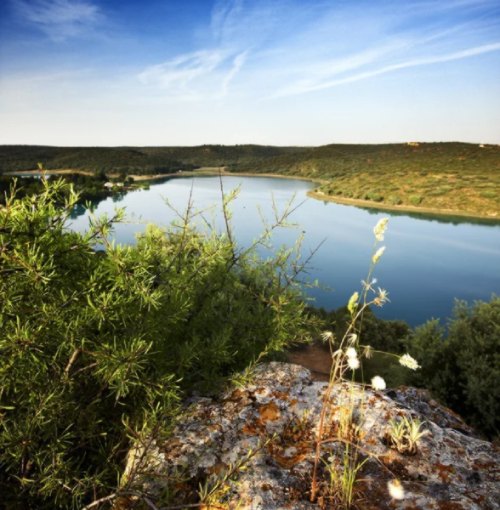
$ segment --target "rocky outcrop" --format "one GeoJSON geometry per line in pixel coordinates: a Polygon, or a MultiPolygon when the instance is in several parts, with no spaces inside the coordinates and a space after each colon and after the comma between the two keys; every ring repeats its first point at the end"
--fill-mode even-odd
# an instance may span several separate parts
{"type": "Polygon", "coordinates": [[[153,496],[161,494],[168,480],[171,493],[177,491],[181,499],[197,489],[202,493],[205,503],[216,504],[215,508],[233,508],[258,510],[340,508],[338,490],[334,490],[336,474],[341,473],[347,447],[356,455],[354,466],[362,463],[353,495],[353,508],[382,509],[388,508],[455,510],[500,509],[498,477],[498,453],[492,444],[473,435],[473,431],[455,414],[431,400],[426,392],[412,388],[378,391],[359,385],[337,384],[332,393],[319,472],[320,485],[316,503],[309,502],[315,438],[326,383],[313,381],[309,371],[299,366],[281,363],[269,363],[258,366],[250,381],[242,387],[230,390],[218,400],[199,398],[192,401],[169,439],[152,441],[147,450],[140,446],[131,452],[128,473],[135,473],[134,484],[153,496]],[[416,451],[402,448],[400,453],[390,438],[390,420],[397,422],[403,418],[424,421],[425,434],[419,439],[416,451]],[[395,499],[388,493],[387,482],[396,478],[402,482],[404,499],[395,499]],[[352,416],[345,409],[354,409],[352,416]]]}

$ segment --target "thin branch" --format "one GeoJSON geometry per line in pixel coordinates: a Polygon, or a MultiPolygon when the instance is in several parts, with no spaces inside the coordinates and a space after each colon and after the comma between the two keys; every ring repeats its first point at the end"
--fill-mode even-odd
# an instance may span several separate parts
{"type": "Polygon", "coordinates": [[[77,358],[81,352],[81,348],[76,348],[73,352],[64,370],[64,378],[68,378],[69,374],[69,372],[76,361],[77,358]]]}
{"type": "Polygon", "coordinates": [[[84,510],[89,510],[104,503],[111,501],[120,497],[130,496],[134,496],[139,498],[143,501],[153,510],[161,510],[153,502],[150,498],[143,494],[137,491],[118,491],[114,493],[94,501],[81,509],[84,510]]]}
{"type": "Polygon", "coordinates": [[[231,228],[229,216],[230,216],[227,208],[226,197],[224,192],[222,176],[221,171],[219,171],[219,179],[221,195],[222,203],[222,209],[225,225],[227,235],[231,246],[232,252],[232,258],[235,259],[235,245],[231,228]]]}
{"type": "Polygon", "coordinates": [[[118,493],[113,493],[113,494],[106,496],[96,500],[82,508],[82,510],[89,510],[102,504],[103,503],[114,500],[115,499],[121,495],[118,493]]]}

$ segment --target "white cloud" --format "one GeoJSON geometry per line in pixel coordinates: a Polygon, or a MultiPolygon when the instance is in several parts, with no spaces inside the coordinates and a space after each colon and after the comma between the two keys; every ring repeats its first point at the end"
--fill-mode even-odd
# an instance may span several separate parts
{"type": "Polygon", "coordinates": [[[227,93],[231,82],[238,73],[243,65],[247,55],[246,51],[236,54],[219,49],[204,50],[182,55],[161,64],[150,66],[139,73],[138,78],[143,85],[159,88],[163,94],[177,100],[198,100],[224,97],[227,93]]]}
{"type": "Polygon", "coordinates": [[[217,0],[212,10],[211,23],[211,28],[215,39],[219,41],[225,38],[234,28],[234,26],[238,24],[241,18],[243,9],[243,0],[217,0]]]}
{"type": "Polygon", "coordinates": [[[240,70],[246,60],[247,52],[241,52],[236,55],[220,49],[204,50],[182,55],[161,64],[151,66],[142,71],[138,76],[139,80],[145,85],[160,88],[165,95],[169,95],[172,99],[199,100],[210,98],[221,98],[227,94],[231,82],[240,70]]]}
{"type": "Polygon", "coordinates": [[[297,83],[293,86],[284,88],[277,92],[273,97],[280,97],[293,95],[322,90],[345,84],[368,79],[373,77],[402,69],[440,63],[449,62],[500,50],[500,42],[489,44],[471,48],[449,54],[428,56],[388,65],[375,69],[359,73],[333,80],[322,80],[297,83]]]}
{"type": "Polygon", "coordinates": [[[221,96],[223,97],[227,95],[231,81],[233,80],[240,70],[244,64],[247,57],[248,52],[244,52],[239,54],[234,58],[233,63],[231,68],[224,78],[222,85],[221,96]]]}
{"type": "Polygon", "coordinates": [[[102,18],[102,14],[98,6],[86,0],[13,0],[13,4],[16,11],[21,18],[28,23],[34,25],[54,40],[60,40],[85,34],[88,30],[93,28],[102,18]]]}
{"type": "Polygon", "coordinates": [[[152,85],[160,85],[161,87],[173,89],[185,89],[195,79],[213,72],[227,57],[217,50],[210,51],[204,50],[195,52],[182,55],[161,64],[151,66],[147,68],[139,75],[139,79],[145,84],[152,85]]]}

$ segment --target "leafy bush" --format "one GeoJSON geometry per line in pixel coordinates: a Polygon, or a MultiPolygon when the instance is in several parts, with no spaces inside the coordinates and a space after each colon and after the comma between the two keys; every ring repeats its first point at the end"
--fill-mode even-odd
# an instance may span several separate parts
{"type": "Polygon", "coordinates": [[[387,198],[387,203],[391,205],[400,205],[402,202],[401,198],[399,196],[395,195],[389,195],[388,200],[387,198]]]}
{"type": "Polygon", "coordinates": [[[383,201],[383,195],[377,192],[371,191],[366,193],[365,194],[365,199],[368,200],[379,202],[383,201]]]}
{"type": "Polygon", "coordinates": [[[436,320],[428,322],[415,330],[408,340],[408,344],[421,362],[422,367],[420,371],[412,375],[412,383],[429,388],[439,399],[452,408],[490,437],[498,436],[500,425],[500,404],[495,390],[500,386],[500,298],[494,296],[489,303],[479,301],[470,307],[464,301],[457,301],[454,311],[454,315],[448,326],[447,337],[444,330],[436,320]]]}
{"type": "MultiPolygon", "coordinates": [[[[15,191],[0,210],[0,478],[0,493],[7,508],[49,508],[82,506],[116,487],[131,440],[161,422],[164,430],[174,421],[181,392],[192,388],[208,389],[265,352],[277,351],[290,342],[303,340],[312,326],[291,276],[286,273],[291,261],[288,251],[264,262],[255,258],[253,249],[239,251],[232,241],[226,200],[223,205],[228,221],[227,235],[202,234],[191,227],[190,208],[177,226],[165,231],[150,226],[134,246],[117,246],[108,240],[112,222],[123,217],[93,219],[89,231],[83,235],[68,230],[66,225],[78,199],[68,184],[61,180],[51,184],[44,180],[42,193],[16,200],[15,191]]],[[[261,240],[268,238],[268,229],[261,240]]]]}
{"type": "Polygon", "coordinates": [[[415,194],[409,196],[408,199],[411,205],[417,206],[418,205],[422,202],[423,199],[421,195],[417,195],[415,194]]]}

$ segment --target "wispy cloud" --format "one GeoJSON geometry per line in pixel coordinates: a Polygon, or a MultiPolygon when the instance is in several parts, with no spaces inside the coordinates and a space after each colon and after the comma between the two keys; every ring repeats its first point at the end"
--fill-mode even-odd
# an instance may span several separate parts
{"type": "Polygon", "coordinates": [[[138,77],[143,84],[151,86],[160,87],[164,93],[175,99],[191,100],[223,97],[227,94],[229,85],[243,65],[247,56],[246,52],[236,54],[220,49],[204,50],[182,55],[161,64],[151,66],[142,71],[138,77]]]}
{"type": "Polygon", "coordinates": [[[364,2],[339,4],[335,8],[328,2],[298,2],[294,0],[251,0],[215,0],[208,26],[208,47],[192,53],[178,56],[144,70],[139,76],[143,83],[160,87],[166,95],[199,99],[229,96],[234,90],[257,99],[284,97],[316,92],[363,80],[404,69],[460,60],[499,50],[495,29],[499,25],[498,16],[486,16],[495,6],[494,0],[445,0],[432,10],[430,0],[410,0],[396,10],[392,1],[382,2],[376,6],[364,2]],[[446,21],[442,18],[446,10],[446,21]]]}
{"type": "Polygon", "coordinates": [[[248,43],[247,31],[241,29],[251,16],[243,0],[216,0],[212,9],[209,28],[212,41],[211,47],[178,56],[159,64],[150,66],[139,73],[138,77],[141,82],[146,85],[159,87],[165,95],[173,99],[189,100],[222,99],[228,95],[231,84],[245,64],[250,53],[252,43],[248,43]]]}
{"type": "MultiPolygon", "coordinates": [[[[479,55],[496,51],[500,51],[500,42],[479,46],[448,54],[428,56],[392,64],[366,71],[346,76],[342,78],[331,80],[319,80],[315,81],[311,80],[299,82],[284,88],[276,92],[272,97],[281,97],[295,95],[322,90],[367,79],[384,74],[407,68],[429,65],[459,60],[479,55]]],[[[345,70],[340,67],[339,71],[345,70]]]]}
{"type": "Polygon", "coordinates": [[[94,27],[104,16],[98,6],[91,2],[86,0],[12,0],[15,10],[22,19],[28,23],[36,27],[42,31],[53,40],[63,40],[71,37],[80,36],[86,33],[94,27]]]}
{"type": "Polygon", "coordinates": [[[232,31],[235,25],[240,24],[244,5],[243,0],[217,0],[212,10],[211,23],[212,32],[216,40],[219,42],[223,41],[232,31]]]}
{"type": "Polygon", "coordinates": [[[211,51],[205,50],[181,55],[169,61],[149,67],[142,72],[139,76],[140,80],[146,84],[157,84],[166,88],[175,88],[184,89],[194,80],[208,74],[216,69],[227,57],[218,51],[211,51]]]}
{"type": "Polygon", "coordinates": [[[232,66],[229,71],[226,75],[222,83],[221,94],[222,98],[226,96],[229,90],[229,86],[231,82],[235,77],[238,73],[244,64],[247,57],[248,52],[246,51],[239,54],[235,57],[233,61],[232,66]]]}

